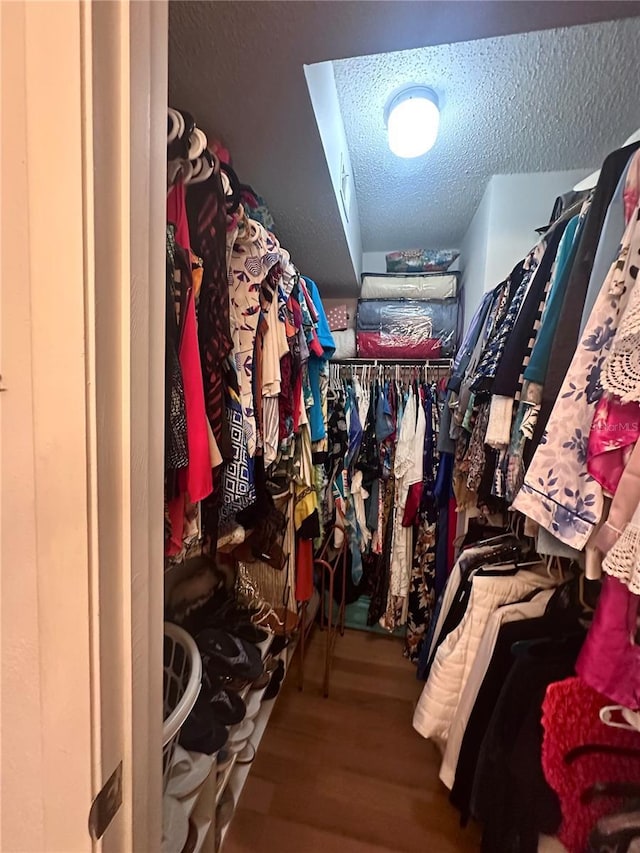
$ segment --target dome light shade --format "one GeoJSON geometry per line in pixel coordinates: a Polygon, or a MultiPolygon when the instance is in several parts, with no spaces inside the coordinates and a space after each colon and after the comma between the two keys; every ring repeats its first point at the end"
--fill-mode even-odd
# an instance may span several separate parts
{"type": "Polygon", "coordinates": [[[391,98],[386,110],[386,118],[389,146],[392,152],[402,158],[415,158],[428,152],[434,145],[438,134],[440,115],[437,96],[432,90],[426,87],[414,86],[404,89],[391,98]]]}

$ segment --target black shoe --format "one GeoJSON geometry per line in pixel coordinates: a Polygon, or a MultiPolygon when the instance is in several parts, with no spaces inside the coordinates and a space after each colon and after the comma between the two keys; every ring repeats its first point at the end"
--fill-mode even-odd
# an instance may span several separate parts
{"type": "Polygon", "coordinates": [[[225,726],[232,726],[242,722],[246,715],[246,705],[242,698],[236,693],[230,690],[222,689],[210,701],[210,703],[216,722],[225,726]]]}
{"type": "Polygon", "coordinates": [[[189,751],[195,751],[211,755],[218,752],[226,743],[228,738],[228,732],[225,726],[217,722],[214,717],[213,711],[205,695],[200,694],[191,712],[180,730],[178,741],[183,748],[189,751]]]}
{"type": "Polygon", "coordinates": [[[210,598],[196,607],[192,607],[186,616],[179,623],[194,637],[207,628],[225,628],[241,623],[250,623],[253,615],[258,611],[240,605],[226,590],[218,589],[210,598]]]}
{"type": "Polygon", "coordinates": [[[259,677],[263,670],[262,660],[259,650],[254,646],[236,637],[221,629],[205,629],[196,636],[196,641],[201,653],[203,665],[212,684],[219,678],[244,679],[248,681],[253,681],[259,677]]]}
{"type": "Polygon", "coordinates": [[[263,695],[263,702],[276,698],[279,692],[285,673],[284,661],[279,661],[271,677],[271,679],[263,695]]]}
{"type": "Polygon", "coordinates": [[[278,656],[290,642],[290,638],[285,635],[276,635],[273,639],[271,644],[269,648],[269,654],[274,657],[278,656]]]}
{"type": "Polygon", "coordinates": [[[232,635],[244,641],[253,645],[257,645],[265,641],[269,636],[269,632],[250,622],[243,621],[237,622],[230,620],[228,622],[215,626],[225,630],[232,635]]]}

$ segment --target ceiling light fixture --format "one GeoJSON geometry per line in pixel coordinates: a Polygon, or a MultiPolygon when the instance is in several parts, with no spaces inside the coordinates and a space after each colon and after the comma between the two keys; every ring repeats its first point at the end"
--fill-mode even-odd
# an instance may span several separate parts
{"type": "Polygon", "coordinates": [[[392,96],[385,110],[385,116],[388,135],[388,143],[392,152],[402,158],[415,158],[428,152],[434,145],[438,134],[440,115],[437,95],[430,88],[421,86],[410,86],[392,96]]]}

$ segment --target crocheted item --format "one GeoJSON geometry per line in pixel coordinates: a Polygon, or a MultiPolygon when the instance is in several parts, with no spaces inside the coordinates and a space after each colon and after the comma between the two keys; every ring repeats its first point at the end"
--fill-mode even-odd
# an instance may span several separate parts
{"type": "MultiPolygon", "coordinates": [[[[630,258],[627,267],[627,286],[632,289],[629,301],[620,323],[602,374],[602,384],[605,390],[619,397],[623,403],[640,400],[640,289],[634,286],[639,269],[630,258]]],[[[616,286],[619,290],[622,284],[620,279],[614,280],[609,292],[613,295],[618,295],[615,291],[616,286]]]]}
{"type": "Polygon", "coordinates": [[[617,578],[629,588],[630,592],[640,596],[640,526],[636,523],[630,522],[626,526],[622,534],[616,543],[607,554],[602,563],[603,570],[608,574],[617,578]]]}

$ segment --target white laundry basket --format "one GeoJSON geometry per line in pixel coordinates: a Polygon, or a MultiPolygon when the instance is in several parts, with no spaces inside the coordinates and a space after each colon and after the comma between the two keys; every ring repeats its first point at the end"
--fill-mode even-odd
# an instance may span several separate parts
{"type": "Polygon", "coordinates": [[[164,629],[163,724],[163,791],[166,787],[175,747],[180,730],[195,704],[201,687],[202,665],[200,654],[195,642],[189,634],[177,625],[165,622],[164,629]]]}

